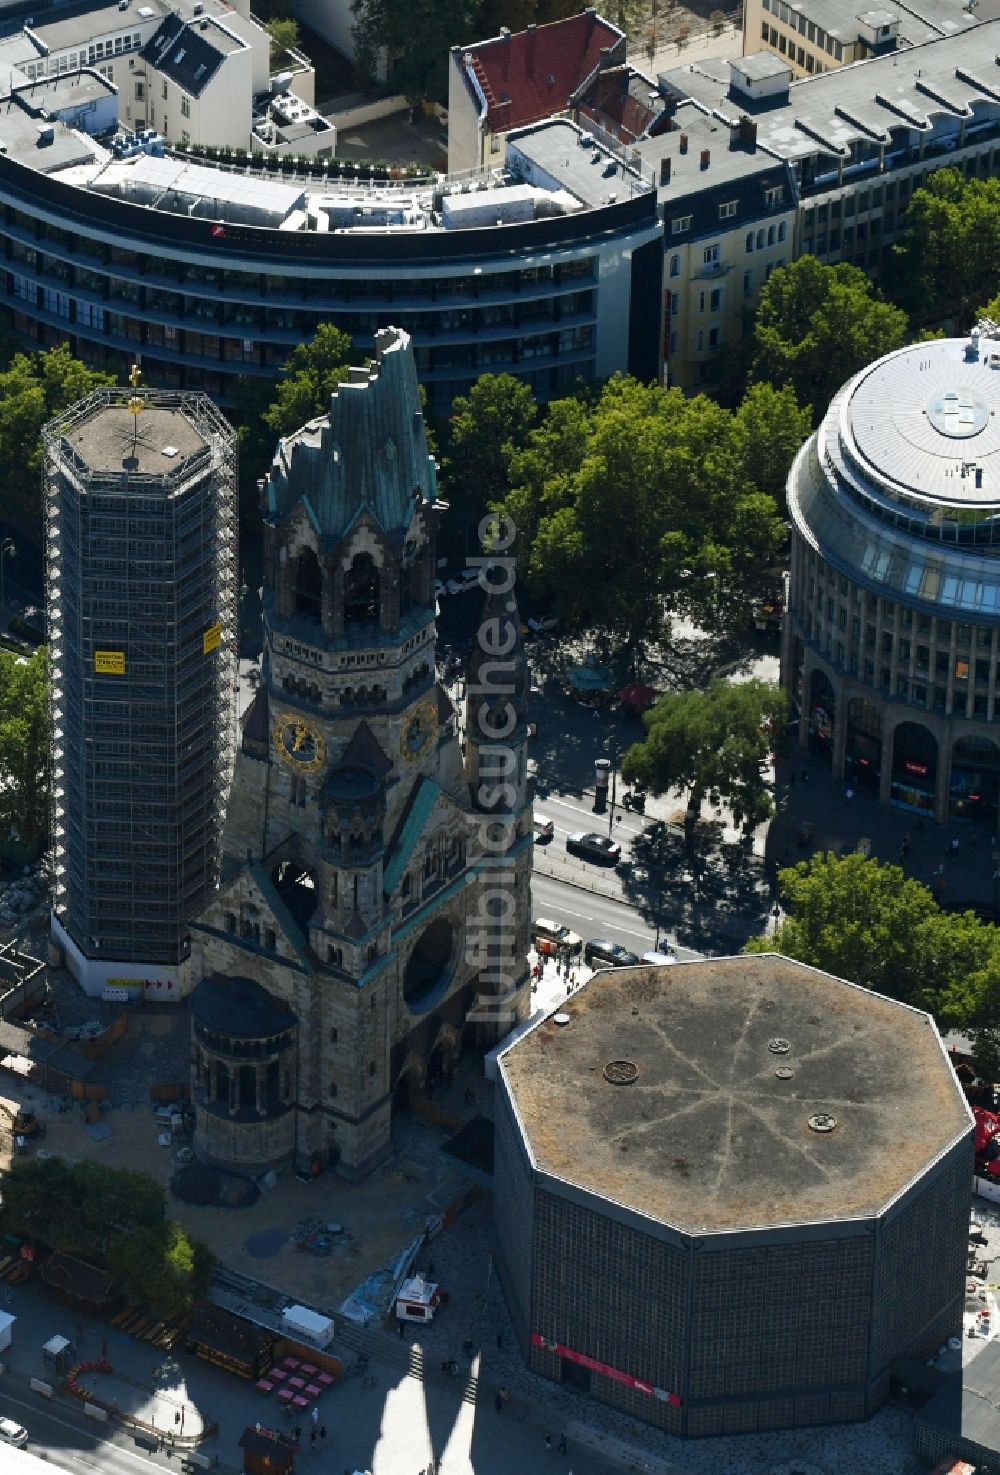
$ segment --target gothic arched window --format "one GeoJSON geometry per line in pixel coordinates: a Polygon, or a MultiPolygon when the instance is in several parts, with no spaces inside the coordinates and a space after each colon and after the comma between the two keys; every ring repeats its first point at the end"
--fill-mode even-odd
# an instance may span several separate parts
{"type": "Polygon", "coordinates": [[[346,624],[357,623],[372,624],[378,622],[380,593],[379,574],[370,553],[364,552],[355,557],[345,579],[344,618],[346,624]]]}
{"type": "Polygon", "coordinates": [[[323,579],[321,567],[316,553],[311,549],[307,549],[300,553],[297,560],[295,584],[295,607],[296,613],[315,620],[320,620],[322,615],[322,587],[323,579]]]}

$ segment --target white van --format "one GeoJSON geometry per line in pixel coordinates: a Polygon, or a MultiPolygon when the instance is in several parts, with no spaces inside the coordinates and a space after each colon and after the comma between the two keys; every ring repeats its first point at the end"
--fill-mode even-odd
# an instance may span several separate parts
{"type": "Polygon", "coordinates": [[[648,951],[642,955],[640,961],[642,965],[661,966],[674,964],[678,961],[672,950],[670,953],[655,951],[648,951]]]}

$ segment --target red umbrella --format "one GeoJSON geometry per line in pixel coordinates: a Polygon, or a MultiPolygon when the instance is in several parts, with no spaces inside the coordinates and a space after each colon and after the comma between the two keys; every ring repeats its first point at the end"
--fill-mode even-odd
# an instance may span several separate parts
{"type": "Polygon", "coordinates": [[[648,709],[657,701],[659,695],[654,689],[637,682],[633,682],[621,689],[617,694],[620,701],[641,711],[648,709]]]}
{"type": "Polygon", "coordinates": [[[1000,1130],[1000,1117],[979,1107],[974,1107],[973,1112],[975,1119],[975,1151],[980,1152],[991,1138],[1000,1130]]]}

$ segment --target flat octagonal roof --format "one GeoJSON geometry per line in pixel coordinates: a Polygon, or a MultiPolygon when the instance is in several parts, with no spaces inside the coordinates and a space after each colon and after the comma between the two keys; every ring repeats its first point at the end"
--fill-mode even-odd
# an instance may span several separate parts
{"type": "Polygon", "coordinates": [[[875,1216],[943,1152],[973,1128],[971,1115],[930,1016],[775,954],[605,971],[559,1007],[570,1023],[556,1024],[552,1015],[503,1054],[500,1065],[537,1168],[688,1233],[739,1230],[772,1225],[875,1216]]]}

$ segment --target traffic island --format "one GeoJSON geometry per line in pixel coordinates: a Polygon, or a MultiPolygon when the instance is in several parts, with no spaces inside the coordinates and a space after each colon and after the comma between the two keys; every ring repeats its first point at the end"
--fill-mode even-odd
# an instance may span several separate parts
{"type": "Polygon", "coordinates": [[[214,1425],[207,1422],[195,1403],[186,1397],[186,1389],[180,1367],[173,1365],[177,1378],[176,1393],[167,1394],[151,1384],[144,1384],[115,1371],[109,1359],[102,1357],[77,1363],[68,1369],[64,1385],[66,1391],[86,1404],[103,1409],[108,1416],[127,1427],[142,1431],[160,1440],[185,1447],[197,1445],[215,1432],[214,1425]]]}

